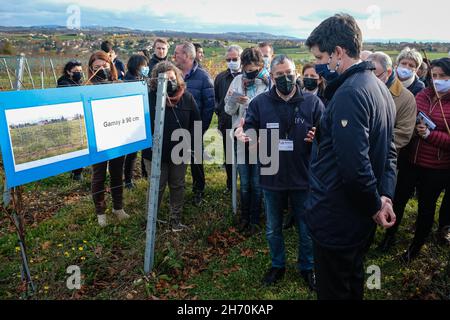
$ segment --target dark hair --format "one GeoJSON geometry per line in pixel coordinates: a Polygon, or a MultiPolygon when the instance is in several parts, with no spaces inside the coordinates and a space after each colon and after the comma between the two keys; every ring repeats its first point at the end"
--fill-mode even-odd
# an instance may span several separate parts
{"type": "Polygon", "coordinates": [[[258,48],[262,48],[267,47],[267,46],[271,48],[271,49],[273,53],[273,47],[271,43],[267,42],[259,42],[258,44],[258,48]]]}
{"type": "Polygon", "coordinates": [[[203,48],[201,44],[199,43],[194,43],[194,47],[195,47],[197,53],[198,49],[199,49],[203,48]]]}
{"type": "Polygon", "coordinates": [[[145,56],[136,54],[130,57],[127,64],[127,68],[130,73],[134,76],[137,76],[139,73],[139,67],[143,65],[145,66],[148,65],[148,60],[145,56]]]}
{"type": "Polygon", "coordinates": [[[72,61],[67,62],[64,67],[63,72],[64,75],[66,75],[75,67],[81,67],[82,65],[80,61],[74,60],[70,60],[72,61]]]}
{"type": "Polygon", "coordinates": [[[362,47],[362,33],[355,19],[351,16],[347,14],[336,14],[336,15],[325,20],[317,27],[313,31],[306,41],[305,45],[310,48],[317,45],[321,52],[326,52],[331,55],[338,45],[347,51],[347,55],[352,58],[359,58],[362,47]]]}
{"type": "Polygon", "coordinates": [[[107,53],[110,53],[113,49],[113,45],[110,41],[106,40],[101,43],[101,50],[102,50],[107,53]]]}
{"type": "MultiPolygon", "coordinates": [[[[326,88],[326,82],[321,75],[319,75],[319,79],[322,79],[322,82],[318,85],[319,91],[319,95],[322,96],[323,96],[324,93],[326,88]]],[[[309,69],[315,69],[316,64],[314,63],[307,63],[303,66],[302,71],[302,75],[304,79],[304,77],[305,71],[309,69]]]]}
{"type": "Polygon", "coordinates": [[[155,66],[152,71],[150,83],[150,88],[155,91],[157,90],[158,82],[158,76],[160,73],[164,73],[168,71],[174,71],[177,81],[179,87],[183,89],[187,88],[186,87],[186,84],[183,78],[183,76],[181,70],[176,67],[172,62],[166,61],[162,61],[155,65],[155,66]]]}
{"type": "Polygon", "coordinates": [[[149,50],[147,49],[142,49],[141,51],[146,58],[150,60],[151,58],[151,54],[149,50]]]}
{"type": "Polygon", "coordinates": [[[450,58],[448,58],[445,57],[435,60],[434,59],[431,63],[431,67],[440,67],[444,72],[447,76],[450,76],[450,58]]]}
{"type": "Polygon", "coordinates": [[[254,64],[260,67],[264,67],[264,62],[263,57],[261,53],[257,48],[253,47],[251,48],[247,48],[242,52],[241,57],[241,61],[242,67],[244,67],[248,65],[254,64]]]}

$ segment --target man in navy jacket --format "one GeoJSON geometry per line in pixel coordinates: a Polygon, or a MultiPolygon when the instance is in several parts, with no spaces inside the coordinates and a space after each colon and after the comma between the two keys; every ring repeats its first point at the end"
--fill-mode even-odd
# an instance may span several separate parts
{"type": "Polygon", "coordinates": [[[306,219],[314,244],[315,266],[317,281],[317,293],[319,299],[363,299],[364,275],[363,263],[368,241],[377,224],[389,229],[395,222],[395,215],[392,208],[396,179],[396,152],[393,139],[395,118],[395,105],[388,89],[373,73],[374,65],[370,62],[361,62],[359,58],[362,45],[362,34],[354,18],[348,15],[339,14],[324,21],[313,31],[306,43],[316,58],[317,70],[328,82],[325,95],[329,102],[317,130],[311,163],[310,184],[310,192],[306,207],[306,219]]]}
{"type": "MultiPolygon", "coordinates": [[[[272,265],[262,281],[266,285],[272,285],[284,276],[286,263],[285,248],[282,232],[284,208],[288,198],[291,204],[299,236],[298,268],[302,277],[313,291],[315,284],[313,269],[314,265],[312,246],[312,242],[306,225],[301,217],[308,191],[308,175],[311,150],[311,142],[315,125],[319,121],[324,107],[320,99],[311,94],[302,92],[301,88],[296,85],[295,63],[285,55],[281,55],[274,58],[271,64],[271,77],[274,81],[275,85],[271,90],[254,98],[248,108],[243,129],[248,133],[248,129],[261,130],[267,130],[266,150],[273,150],[272,144],[277,144],[275,154],[271,154],[272,158],[276,156],[279,162],[278,171],[274,174],[268,175],[261,171],[260,185],[263,191],[267,219],[266,234],[269,244],[272,261],[272,265]],[[271,133],[275,129],[280,139],[273,139],[271,133]]],[[[235,134],[240,141],[244,141],[247,136],[238,128],[235,134]]],[[[272,164],[261,165],[262,170],[272,164]]],[[[265,139],[260,139],[261,145],[265,139]]]]}
{"type": "MultiPolygon", "coordinates": [[[[187,87],[187,89],[193,96],[196,101],[202,121],[202,135],[209,129],[214,112],[215,107],[214,84],[209,74],[204,69],[200,68],[195,60],[196,52],[194,45],[190,42],[186,42],[176,46],[175,53],[175,60],[178,67],[182,70],[187,87]]],[[[205,177],[203,163],[203,159],[201,159],[201,163],[191,163],[191,171],[193,179],[194,204],[199,206],[202,200],[205,187],[205,177]]],[[[202,143],[202,158],[203,156],[203,141],[202,143]]],[[[198,158],[196,162],[199,162],[198,158]]]]}

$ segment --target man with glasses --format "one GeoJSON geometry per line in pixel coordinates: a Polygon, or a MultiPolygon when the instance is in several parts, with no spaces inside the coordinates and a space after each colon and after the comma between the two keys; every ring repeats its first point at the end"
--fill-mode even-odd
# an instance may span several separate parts
{"type": "MultiPolygon", "coordinates": [[[[226,113],[224,109],[225,104],[224,100],[225,98],[231,83],[237,75],[241,74],[241,67],[240,56],[243,50],[239,45],[232,45],[227,48],[225,59],[227,65],[227,69],[219,74],[214,81],[215,101],[215,112],[218,117],[218,128],[222,135],[223,139],[224,154],[226,155],[227,153],[226,143],[227,139],[231,139],[227,134],[227,129],[231,129],[232,125],[231,116],[226,113]]],[[[227,179],[227,190],[231,192],[232,186],[232,164],[225,164],[227,179]]]]}
{"type": "Polygon", "coordinates": [[[402,84],[394,72],[391,58],[383,52],[376,52],[368,56],[367,61],[371,61],[375,67],[374,73],[389,89],[396,106],[396,116],[394,132],[394,141],[398,154],[402,148],[409,144],[415,129],[417,112],[416,102],[413,94],[408,91],[402,84]]]}

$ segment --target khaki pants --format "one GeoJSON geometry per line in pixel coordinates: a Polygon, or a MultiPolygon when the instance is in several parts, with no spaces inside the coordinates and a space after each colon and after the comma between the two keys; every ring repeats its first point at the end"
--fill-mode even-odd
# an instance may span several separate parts
{"type": "MultiPolygon", "coordinates": [[[[185,189],[185,177],[187,168],[186,164],[177,165],[169,163],[161,163],[161,172],[159,188],[159,207],[161,203],[167,183],[169,185],[170,199],[170,206],[171,220],[174,220],[178,222],[181,220],[181,215],[183,210],[185,189]]],[[[149,177],[151,177],[151,160],[144,159],[145,168],[147,172],[149,177]]]]}

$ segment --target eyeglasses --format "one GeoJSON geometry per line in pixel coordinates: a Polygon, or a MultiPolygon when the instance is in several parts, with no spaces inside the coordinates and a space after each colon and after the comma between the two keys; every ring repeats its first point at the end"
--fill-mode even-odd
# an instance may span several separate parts
{"type": "Polygon", "coordinates": [[[382,73],[378,75],[376,74],[375,69],[373,72],[377,78],[379,78],[385,74],[387,72],[385,71],[382,73]]]}
{"type": "Polygon", "coordinates": [[[239,58],[231,58],[233,59],[227,58],[226,60],[227,62],[231,62],[231,61],[235,62],[239,61],[239,58]]]}

